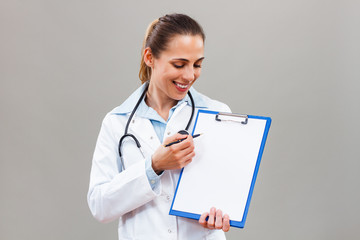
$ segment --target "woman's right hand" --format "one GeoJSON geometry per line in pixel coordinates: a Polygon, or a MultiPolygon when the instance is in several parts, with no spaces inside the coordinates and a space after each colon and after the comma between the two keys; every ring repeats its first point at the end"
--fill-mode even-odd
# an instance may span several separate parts
{"type": "Polygon", "coordinates": [[[195,156],[193,139],[191,135],[183,135],[178,133],[165,139],[164,143],[156,150],[152,157],[152,166],[154,171],[159,175],[162,171],[166,170],[175,169],[180,169],[182,168],[191,162],[193,157],[195,156]],[[168,147],[163,146],[170,143],[185,138],[187,139],[179,143],[174,144],[168,147]]]}

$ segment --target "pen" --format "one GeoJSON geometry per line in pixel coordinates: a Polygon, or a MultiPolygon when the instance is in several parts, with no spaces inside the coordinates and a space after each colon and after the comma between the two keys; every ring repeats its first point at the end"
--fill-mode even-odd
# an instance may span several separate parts
{"type": "MultiPolygon", "coordinates": [[[[187,139],[188,138],[183,138],[185,139],[182,139],[172,142],[168,144],[164,145],[164,147],[168,147],[174,144],[180,143],[181,142],[187,139]]],[[[198,136],[202,135],[202,133],[200,134],[196,134],[191,137],[195,138],[200,137],[198,136]]]]}

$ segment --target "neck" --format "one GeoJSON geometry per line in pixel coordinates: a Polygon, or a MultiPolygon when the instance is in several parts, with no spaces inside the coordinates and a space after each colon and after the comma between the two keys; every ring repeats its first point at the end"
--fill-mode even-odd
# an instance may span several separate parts
{"type": "Polygon", "coordinates": [[[177,104],[178,101],[170,98],[160,90],[155,88],[155,87],[150,84],[146,96],[145,101],[148,106],[152,108],[166,121],[167,121],[169,114],[170,109],[177,104]]]}

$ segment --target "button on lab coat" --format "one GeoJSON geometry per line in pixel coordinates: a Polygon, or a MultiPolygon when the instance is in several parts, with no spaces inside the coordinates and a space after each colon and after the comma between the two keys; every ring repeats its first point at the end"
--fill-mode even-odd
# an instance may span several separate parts
{"type": "MultiPolygon", "coordinates": [[[[126,138],[123,143],[122,152],[124,157],[125,171],[122,167],[118,151],[119,140],[123,134],[131,110],[128,106],[134,106],[143,89],[141,85],[124,103],[107,114],[104,118],[98,138],[93,158],[88,195],[88,201],[89,207],[94,217],[101,222],[108,222],[119,219],[118,229],[119,239],[144,239],[148,240],[171,239],[189,240],[194,239],[225,239],[224,233],[220,230],[209,230],[202,227],[196,220],[168,215],[179,176],[180,170],[167,170],[160,176],[160,181],[153,190],[146,174],[145,161],[151,161],[151,156],[161,144],[149,119],[134,116],[129,128],[129,132],[135,135],[140,142],[145,155],[145,160],[132,138],[126,138]]],[[[185,127],[191,115],[191,107],[185,102],[177,107],[167,125],[164,138],[177,132],[185,127]]],[[[196,111],[200,108],[225,112],[231,112],[227,105],[211,99],[197,92],[192,87],[191,91],[195,101],[196,111]]]]}

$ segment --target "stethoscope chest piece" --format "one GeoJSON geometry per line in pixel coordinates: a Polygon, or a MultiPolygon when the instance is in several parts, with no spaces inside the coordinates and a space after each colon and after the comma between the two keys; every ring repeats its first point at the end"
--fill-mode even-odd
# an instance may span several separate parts
{"type": "Polygon", "coordinates": [[[189,135],[189,132],[186,130],[181,130],[177,132],[180,134],[183,135],[189,135]]]}

